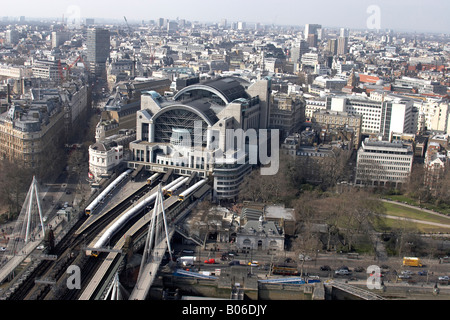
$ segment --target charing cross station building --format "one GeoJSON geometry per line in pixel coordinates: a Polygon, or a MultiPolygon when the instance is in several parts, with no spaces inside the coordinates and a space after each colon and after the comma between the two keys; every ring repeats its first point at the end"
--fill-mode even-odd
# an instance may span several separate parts
{"type": "MultiPolygon", "coordinates": [[[[184,88],[171,98],[163,97],[154,91],[143,92],[141,96],[141,109],[137,112],[136,131],[136,141],[129,143],[133,158],[127,163],[130,168],[138,168],[142,165],[145,170],[156,172],[166,172],[172,169],[174,174],[189,176],[195,174],[200,178],[208,178],[213,184],[213,196],[215,200],[233,200],[237,197],[240,184],[245,176],[260,159],[261,150],[270,159],[269,155],[272,150],[271,141],[278,146],[278,132],[268,132],[270,93],[270,79],[264,79],[251,83],[240,78],[232,77],[224,77],[191,85],[184,88]]],[[[278,158],[273,157],[272,162],[277,164],[278,158]]]]}

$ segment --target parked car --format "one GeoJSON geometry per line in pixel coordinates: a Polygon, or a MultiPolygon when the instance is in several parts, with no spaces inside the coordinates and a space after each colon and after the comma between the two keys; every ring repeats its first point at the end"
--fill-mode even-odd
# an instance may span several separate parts
{"type": "Polygon", "coordinates": [[[399,277],[397,278],[402,279],[411,279],[411,275],[407,274],[401,274],[397,276],[399,277]]]}
{"type": "Polygon", "coordinates": [[[450,280],[449,276],[439,276],[438,279],[440,281],[449,281],[450,280]]]}
{"type": "Polygon", "coordinates": [[[426,276],[428,273],[428,271],[426,270],[422,270],[424,271],[420,271],[419,270],[418,275],[422,276],[426,276]]]}
{"type": "Polygon", "coordinates": [[[331,271],[331,270],[330,266],[326,265],[322,266],[320,268],[321,271],[331,271]]]}

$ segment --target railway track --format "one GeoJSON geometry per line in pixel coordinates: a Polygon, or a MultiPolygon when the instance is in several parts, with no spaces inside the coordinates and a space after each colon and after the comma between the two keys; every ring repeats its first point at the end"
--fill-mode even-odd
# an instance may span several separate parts
{"type": "Polygon", "coordinates": [[[91,257],[86,257],[82,248],[88,243],[94,239],[98,233],[129,207],[131,201],[142,197],[150,190],[150,186],[145,185],[111,209],[81,234],[76,234],[76,232],[85,222],[88,217],[83,215],[55,247],[52,253],[58,256],[57,261],[42,261],[39,265],[15,291],[9,298],[9,300],[30,300],[59,299],[58,295],[65,296],[64,290],[65,284],[64,280],[68,266],[75,264],[80,263],[82,278],[87,276],[95,271],[90,271],[98,261],[92,261],[91,257]],[[40,279],[49,280],[49,283],[35,283],[35,279],[40,279]],[[53,286],[57,286],[55,290],[51,290],[53,286]]]}

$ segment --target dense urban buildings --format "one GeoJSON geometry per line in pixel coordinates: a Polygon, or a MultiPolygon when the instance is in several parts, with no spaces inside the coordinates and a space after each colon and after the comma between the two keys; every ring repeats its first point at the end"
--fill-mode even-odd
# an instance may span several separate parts
{"type": "MultiPolygon", "coordinates": [[[[419,243],[433,243],[435,237],[421,237],[423,231],[397,234],[397,225],[377,225],[378,218],[385,214],[380,197],[395,195],[448,211],[450,203],[449,185],[450,133],[450,38],[448,34],[411,33],[384,29],[353,29],[343,24],[333,27],[327,26],[327,21],[308,21],[304,25],[285,26],[225,18],[209,23],[152,16],[147,20],[105,22],[99,19],[84,18],[74,23],[63,17],[49,22],[3,18],[0,22],[0,176],[7,176],[8,163],[37,177],[49,191],[55,182],[65,181],[54,204],[63,207],[56,215],[65,218],[71,200],[77,214],[86,218],[82,211],[119,175],[126,173],[127,181],[151,192],[152,178],[174,180],[181,177],[183,192],[199,181],[206,184],[187,201],[180,193],[163,190],[164,202],[179,205],[176,210],[199,215],[174,229],[180,246],[193,257],[208,254],[208,260],[181,266],[172,261],[180,270],[200,266],[210,273],[223,273],[217,282],[223,286],[225,274],[236,271],[230,264],[245,260],[245,274],[226,279],[245,279],[247,286],[257,285],[256,273],[270,279],[276,267],[300,269],[303,277],[303,264],[321,254],[336,263],[362,253],[379,262],[385,257],[418,252],[419,243]],[[270,266],[266,271],[255,256],[270,266]],[[203,262],[215,258],[217,263],[203,262]]],[[[0,204],[12,211],[11,196],[7,182],[0,190],[0,204]],[[8,197],[8,206],[1,202],[8,197]]],[[[428,255],[450,253],[447,239],[439,242],[435,249],[419,251],[428,255]]],[[[126,266],[129,278],[136,280],[136,257],[129,254],[126,266]]],[[[101,200],[103,206],[129,193],[119,192],[101,200]]],[[[127,200],[134,208],[141,206],[136,196],[127,200]]],[[[180,221],[172,215],[168,223],[175,225],[180,221]]],[[[122,237],[129,249],[131,237],[122,237]]],[[[314,264],[306,273],[320,268],[314,264]]],[[[151,213],[151,204],[142,209],[151,213]]]]}

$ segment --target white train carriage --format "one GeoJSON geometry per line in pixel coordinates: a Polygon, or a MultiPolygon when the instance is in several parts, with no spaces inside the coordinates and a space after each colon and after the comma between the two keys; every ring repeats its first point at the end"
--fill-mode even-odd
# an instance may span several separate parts
{"type": "Polygon", "coordinates": [[[154,174],[150,177],[147,179],[147,184],[149,185],[153,185],[157,180],[158,182],[158,180],[161,175],[161,173],[156,173],[154,174]]]}
{"type": "Polygon", "coordinates": [[[127,222],[137,214],[143,210],[146,206],[154,202],[157,196],[157,191],[144,200],[140,202],[136,205],[128,210],[107,229],[97,241],[91,249],[91,250],[86,251],[86,255],[91,255],[97,257],[98,255],[98,251],[95,251],[95,248],[103,248],[104,246],[127,222]]]}
{"type": "Polygon", "coordinates": [[[163,194],[166,195],[168,190],[169,190],[174,186],[180,182],[184,179],[186,178],[183,176],[181,176],[179,177],[178,178],[174,180],[170,183],[163,187],[162,190],[163,194]]]}
{"type": "Polygon", "coordinates": [[[174,192],[182,186],[187,182],[189,178],[187,177],[186,177],[179,182],[168,189],[167,190],[167,194],[168,196],[172,196],[174,192]]]}
{"type": "Polygon", "coordinates": [[[206,179],[203,179],[187,189],[181,193],[180,192],[178,200],[180,201],[184,201],[186,197],[187,197],[196,190],[204,185],[207,181],[206,179]]]}
{"type": "Polygon", "coordinates": [[[96,209],[105,199],[116,187],[126,179],[133,170],[131,169],[127,169],[126,171],[121,174],[111,183],[85,208],[85,214],[87,215],[91,215],[96,209]]]}

